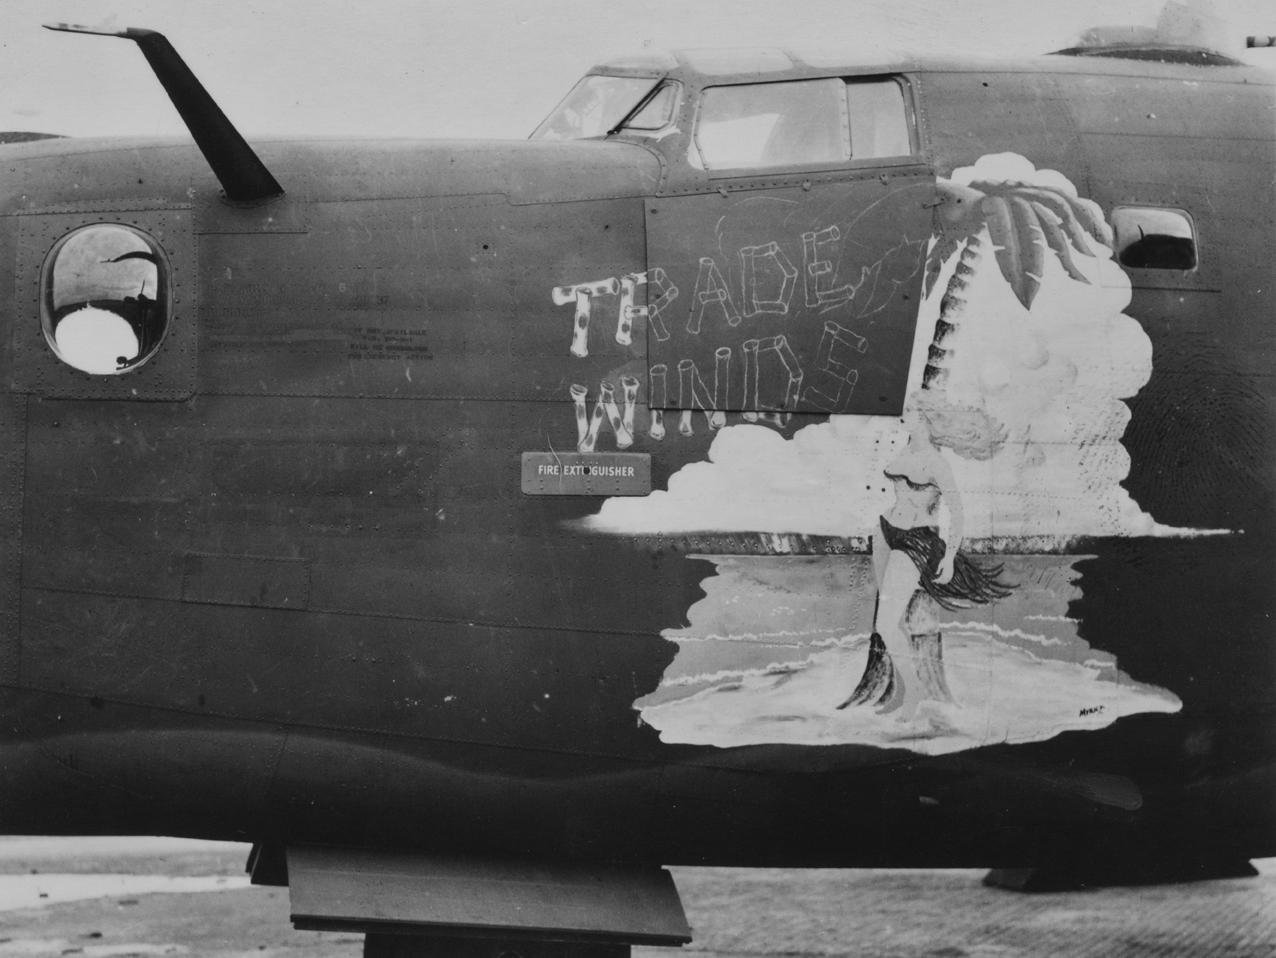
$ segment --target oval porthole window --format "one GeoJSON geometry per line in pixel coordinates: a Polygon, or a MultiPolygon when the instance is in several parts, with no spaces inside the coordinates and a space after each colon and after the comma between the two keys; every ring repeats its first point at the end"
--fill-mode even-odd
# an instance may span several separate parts
{"type": "Polygon", "coordinates": [[[161,344],[168,327],[171,310],[169,263],[158,243],[140,230],[120,224],[96,224],[75,230],[57,241],[46,258],[41,277],[41,318],[45,339],[59,358],[77,370],[96,375],[115,375],[137,368],[153,356],[161,344]]]}

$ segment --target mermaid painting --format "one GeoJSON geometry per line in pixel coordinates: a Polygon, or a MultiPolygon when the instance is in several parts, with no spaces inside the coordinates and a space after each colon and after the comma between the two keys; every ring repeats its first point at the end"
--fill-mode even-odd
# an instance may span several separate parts
{"type": "Polygon", "coordinates": [[[925,400],[915,402],[907,417],[911,430],[907,446],[883,471],[895,488],[895,504],[880,520],[880,536],[873,535],[872,555],[877,587],[877,601],[867,667],[852,694],[836,708],[874,705],[879,713],[895,713],[901,721],[910,721],[923,701],[952,702],[943,668],[941,639],[936,607],[951,611],[990,603],[1008,596],[1014,586],[1002,581],[1002,565],[982,566],[960,551],[963,534],[963,506],[953,473],[941,450],[945,447],[968,459],[989,460],[1005,441],[1000,425],[980,409],[946,407],[925,400]]]}

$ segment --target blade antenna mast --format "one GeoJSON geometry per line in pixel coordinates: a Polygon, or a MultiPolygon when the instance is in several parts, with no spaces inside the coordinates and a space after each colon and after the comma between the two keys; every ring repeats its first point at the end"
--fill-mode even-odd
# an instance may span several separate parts
{"type": "Polygon", "coordinates": [[[208,93],[164,35],[148,29],[130,28],[115,30],[64,23],[51,23],[43,26],[54,31],[125,38],[136,42],[177,110],[221,185],[227,200],[237,203],[252,204],[282,195],[285,191],[208,93]]]}

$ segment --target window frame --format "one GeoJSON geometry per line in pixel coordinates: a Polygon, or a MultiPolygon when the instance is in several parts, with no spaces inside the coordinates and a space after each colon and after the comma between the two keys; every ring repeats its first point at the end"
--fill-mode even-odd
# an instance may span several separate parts
{"type": "MultiPolygon", "coordinates": [[[[694,151],[696,159],[686,158],[688,166],[705,174],[711,180],[727,180],[752,179],[810,173],[849,171],[887,167],[914,166],[924,161],[914,87],[906,75],[895,73],[857,75],[833,74],[829,76],[801,77],[779,77],[758,81],[707,84],[695,91],[695,102],[689,136],[689,151],[694,151]],[[714,169],[705,165],[698,138],[705,93],[710,89],[822,80],[839,79],[846,87],[858,82],[891,81],[900,87],[911,152],[906,155],[857,159],[853,154],[848,160],[762,166],[737,167],[729,169],[714,169]]],[[[854,130],[850,129],[850,147],[854,147],[854,130]]]]}
{"type": "MultiPolygon", "coordinates": [[[[610,125],[601,132],[583,136],[561,137],[549,138],[542,133],[550,122],[558,116],[568,102],[581,87],[593,79],[623,80],[651,84],[628,111],[616,119],[620,121],[628,119],[641,103],[650,99],[668,78],[664,76],[634,75],[626,72],[616,73],[591,71],[582,76],[528,136],[528,140],[546,142],[566,142],[604,139],[611,135],[610,130],[614,128],[610,125]]],[[[675,104],[674,116],[678,110],[675,104]]]]}
{"type": "Polygon", "coordinates": [[[624,134],[640,137],[659,137],[675,125],[682,107],[685,87],[680,81],[667,77],[660,79],[648,94],[634,108],[617,129],[615,134],[607,134],[608,136],[624,134]],[[628,124],[642,112],[666,89],[671,89],[673,93],[673,101],[669,114],[664,123],[657,127],[635,127],[628,124]]]}
{"type": "Polygon", "coordinates": [[[137,401],[184,401],[196,394],[198,363],[198,292],[194,203],[136,199],[68,207],[38,207],[16,213],[17,239],[15,282],[15,316],[11,340],[13,351],[11,388],[14,392],[50,399],[137,401]],[[170,266],[172,304],[168,330],[158,351],[148,362],[133,367],[129,375],[96,375],[80,371],[62,361],[48,346],[40,316],[42,292],[40,278],[45,257],[59,239],[79,227],[98,224],[119,224],[140,229],[162,248],[170,266]]]}
{"type": "Polygon", "coordinates": [[[78,373],[94,377],[109,377],[126,375],[143,367],[159,354],[172,328],[174,315],[174,283],[172,263],[158,239],[137,225],[110,221],[83,224],[61,236],[50,248],[44,257],[39,273],[39,320],[47,345],[59,362],[78,373]],[[119,229],[138,237],[156,258],[157,287],[155,301],[162,304],[162,331],[146,353],[125,367],[108,371],[90,371],[74,365],[64,355],[56,340],[56,330],[53,320],[53,271],[60,253],[72,239],[87,232],[104,228],[119,229]]]}
{"type": "Polygon", "coordinates": [[[1196,220],[1192,213],[1184,207],[1150,203],[1120,203],[1113,206],[1109,218],[1113,231],[1113,257],[1116,264],[1125,270],[1134,270],[1141,274],[1148,273],[1184,277],[1188,277],[1200,272],[1202,264],[1200,233],[1196,220]],[[1192,247],[1194,262],[1193,266],[1187,269],[1172,267],[1138,266],[1127,265],[1122,259],[1123,250],[1119,245],[1116,223],[1117,214],[1124,210],[1147,210],[1178,214],[1186,221],[1191,232],[1192,247]]]}

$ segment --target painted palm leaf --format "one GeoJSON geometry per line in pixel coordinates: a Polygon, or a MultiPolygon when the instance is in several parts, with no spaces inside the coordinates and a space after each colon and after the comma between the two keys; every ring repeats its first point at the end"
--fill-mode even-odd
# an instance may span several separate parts
{"type": "Polygon", "coordinates": [[[972,244],[986,226],[995,248],[995,256],[1001,272],[1024,308],[1030,308],[1041,283],[1045,255],[1051,251],[1071,278],[1080,282],[1089,282],[1076,265],[1073,253],[1090,256],[1090,240],[1110,245],[1112,235],[1097,205],[1054,188],[1015,183],[973,182],[969,187],[941,181],[935,185],[940,202],[937,219],[939,235],[928,257],[925,290],[929,296],[945,262],[963,243],[972,244]]]}

